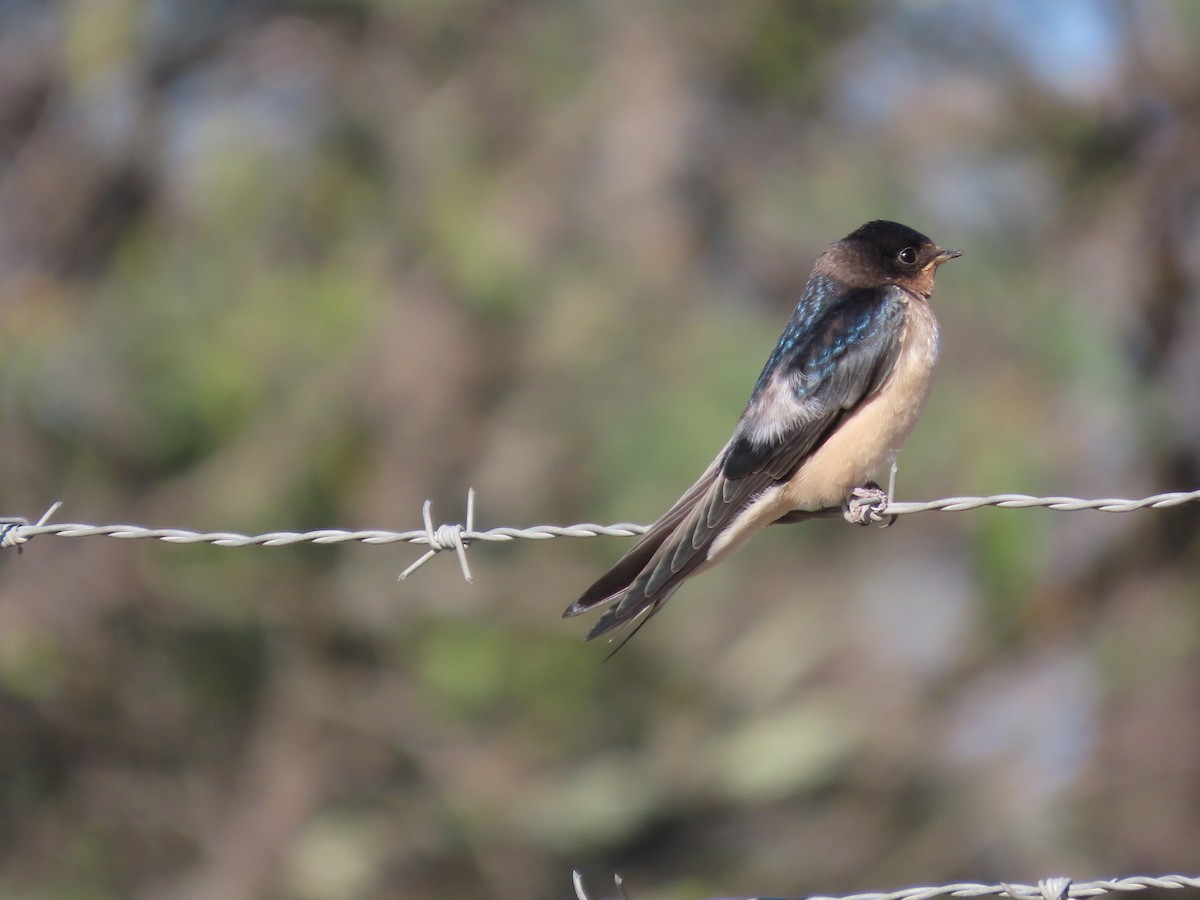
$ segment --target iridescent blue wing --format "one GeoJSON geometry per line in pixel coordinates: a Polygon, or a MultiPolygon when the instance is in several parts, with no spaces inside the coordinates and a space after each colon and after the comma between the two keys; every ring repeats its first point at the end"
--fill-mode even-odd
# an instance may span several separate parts
{"type": "Polygon", "coordinates": [[[762,372],[730,442],[704,474],[613,567],[563,613],[572,616],[615,599],[588,634],[590,640],[646,613],[651,617],[689,575],[706,560],[709,546],[764,489],[788,479],[848,413],[879,389],[894,366],[899,350],[905,312],[903,293],[895,287],[810,297],[810,290],[793,315],[762,372]]]}
{"type": "Polygon", "coordinates": [[[874,393],[889,375],[898,357],[905,313],[905,296],[899,288],[849,290],[814,318],[802,303],[789,323],[758,380],[721,467],[726,478],[734,482],[756,473],[764,473],[779,481],[788,478],[805,457],[816,449],[844,415],[874,393]]]}

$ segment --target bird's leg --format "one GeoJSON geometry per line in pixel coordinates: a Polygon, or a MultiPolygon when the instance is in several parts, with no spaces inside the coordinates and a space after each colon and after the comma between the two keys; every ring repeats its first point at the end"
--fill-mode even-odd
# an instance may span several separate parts
{"type": "MultiPolygon", "coordinates": [[[[896,515],[883,515],[890,502],[890,490],[885,492],[876,482],[871,481],[859,487],[852,489],[845,499],[843,506],[843,514],[847,521],[862,526],[878,523],[883,527],[887,527],[895,522],[896,515]]],[[[894,488],[896,465],[893,461],[892,477],[890,481],[890,488],[894,488]]]]}
{"type": "Polygon", "coordinates": [[[887,493],[875,482],[871,481],[861,486],[853,488],[845,498],[843,504],[843,515],[849,522],[862,526],[866,526],[880,520],[882,510],[886,508],[887,502],[887,493]]]}

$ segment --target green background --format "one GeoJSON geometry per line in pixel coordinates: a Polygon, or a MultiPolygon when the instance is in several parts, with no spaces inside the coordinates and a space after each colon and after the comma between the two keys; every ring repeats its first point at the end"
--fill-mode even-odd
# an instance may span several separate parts
{"type": "MultiPolygon", "coordinates": [[[[416,529],[427,497],[437,522],[461,520],[467,486],[477,488],[479,527],[653,520],[723,444],[820,248],[871,218],[895,218],[966,254],[938,276],[944,352],[929,409],[901,458],[900,500],[1008,492],[1121,498],[1200,487],[1200,7],[1188,2],[700,2],[0,0],[0,514],[34,517],[60,499],[58,520],[252,532],[330,527],[416,529]]],[[[913,515],[885,532],[831,521],[771,530],[725,565],[695,580],[614,660],[560,611],[630,543],[622,537],[472,546],[470,586],[449,554],[396,582],[421,549],[402,545],[235,549],[46,536],[0,556],[0,896],[19,898],[545,898],[570,896],[570,869],[580,867],[597,893],[620,871],[635,899],[857,892],[955,880],[1012,881],[1195,869],[1200,837],[1200,505],[1119,515],[1001,510],[913,515]]]]}

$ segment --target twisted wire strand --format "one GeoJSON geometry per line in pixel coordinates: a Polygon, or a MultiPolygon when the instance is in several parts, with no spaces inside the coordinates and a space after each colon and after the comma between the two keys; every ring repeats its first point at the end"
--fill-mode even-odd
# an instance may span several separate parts
{"type": "MultiPolygon", "coordinates": [[[[209,544],[220,547],[283,546],[300,543],[331,544],[353,543],[374,544],[408,543],[428,546],[428,550],[399,576],[405,578],[439,552],[454,549],[466,581],[472,580],[465,550],[472,541],[505,542],[516,540],[545,540],[562,537],[634,536],[644,533],[649,526],[631,523],[602,524],[582,523],[564,526],[540,525],[522,528],[503,526],[477,531],[474,525],[474,489],[467,494],[466,523],[433,524],[430,500],[421,509],[425,528],[408,531],[323,529],[303,532],[277,531],[251,535],[234,532],[203,532],[174,528],[156,528],[127,524],[100,525],[47,522],[61,504],[55,502],[35,524],[21,517],[0,518],[0,548],[19,547],[40,534],[68,538],[100,536],[127,540],[149,539],[178,544],[209,544]]],[[[1164,508],[1200,501],[1200,490],[1166,492],[1135,500],[1114,498],[1090,499],[1057,496],[1041,497],[1024,494],[949,497],[926,502],[881,502],[867,508],[864,519],[876,523],[891,521],[891,517],[932,511],[959,512],[988,507],[1011,509],[1040,508],[1062,511],[1092,510],[1112,513],[1164,508]]]]}
{"type": "MultiPolygon", "coordinates": [[[[304,532],[279,531],[250,535],[233,532],[200,532],[171,528],[153,528],[129,524],[99,525],[72,523],[42,525],[8,523],[0,524],[2,547],[17,546],[37,536],[48,535],[67,538],[106,537],[128,540],[148,539],[177,544],[203,543],[221,547],[267,546],[274,547],[299,543],[332,544],[350,543],[379,544],[405,543],[427,545],[438,551],[453,548],[444,544],[445,538],[438,536],[431,543],[425,530],[408,531],[323,529],[304,532]]],[[[643,534],[648,526],[626,523],[612,525],[582,524],[566,526],[499,527],[481,531],[467,530],[461,526],[443,525],[438,529],[463,528],[459,534],[463,541],[507,542],[520,539],[541,540],[563,537],[629,536],[643,534]]]]}
{"type": "Polygon", "coordinates": [[[1028,508],[1041,507],[1061,511],[1094,510],[1104,512],[1127,512],[1147,508],[1166,508],[1200,500],[1200,490],[1167,492],[1136,500],[1112,498],[1096,499],[1085,499],[1069,497],[1040,497],[1022,494],[1004,494],[981,497],[954,497],[925,502],[904,502],[888,504],[882,513],[886,515],[901,515],[932,511],[954,512],[971,510],[990,506],[1002,508],[1028,508]]]}
{"type": "MultiPolygon", "coordinates": [[[[1158,876],[1136,876],[1076,883],[1065,877],[1046,878],[1035,885],[1015,883],[988,884],[970,883],[955,883],[937,886],[917,886],[884,893],[859,893],[837,897],[813,896],[805,900],[933,900],[940,897],[973,898],[987,896],[998,896],[1018,900],[1071,900],[1094,897],[1110,893],[1138,891],[1152,888],[1169,889],[1189,888],[1200,889],[1200,876],[1174,874],[1158,876]]],[[[590,900],[581,873],[576,869],[571,873],[577,900],[590,900]]],[[[616,884],[625,897],[623,881],[617,875],[616,884]]]]}
{"type": "Polygon", "coordinates": [[[1044,879],[1036,885],[1013,883],[995,884],[957,883],[938,886],[911,887],[885,893],[860,893],[836,898],[816,896],[806,900],[932,900],[939,897],[962,897],[1003,896],[1019,900],[1067,900],[1071,898],[1090,898],[1110,893],[1138,891],[1151,888],[1174,889],[1185,888],[1200,889],[1200,877],[1174,874],[1159,876],[1133,876],[1109,880],[1099,880],[1076,883],[1067,878],[1044,879]]]}

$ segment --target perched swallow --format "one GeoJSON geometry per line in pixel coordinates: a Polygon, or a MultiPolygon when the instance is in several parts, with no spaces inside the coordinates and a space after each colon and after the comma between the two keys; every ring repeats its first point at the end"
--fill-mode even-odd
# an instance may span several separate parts
{"type": "Polygon", "coordinates": [[[728,557],[758,531],[771,524],[803,520],[853,498],[872,474],[897,453],[924,409],[939,348],[939,327],[929,304],[937,268],[962,252],[941,249],[919,232],[898,223],[874,220],[826,248],[819,256],[798,305],[761,372],[731,438],[705,472],[608,572],[566,609],[564,619],[611,602],[587,636],[588,641],[645,615],[630,636],[658,611],[685,580],[728,557]]]}

